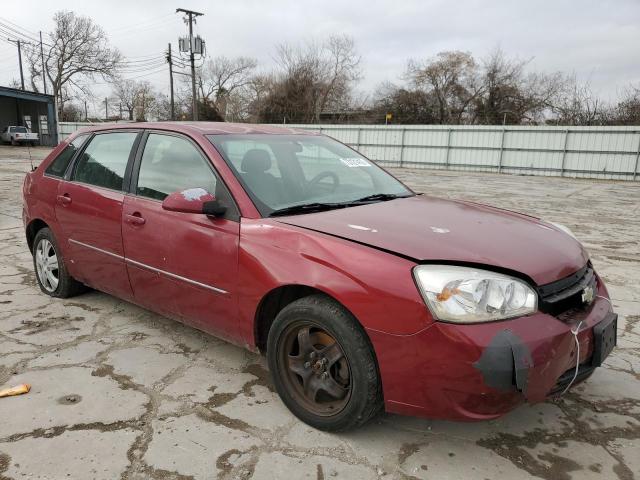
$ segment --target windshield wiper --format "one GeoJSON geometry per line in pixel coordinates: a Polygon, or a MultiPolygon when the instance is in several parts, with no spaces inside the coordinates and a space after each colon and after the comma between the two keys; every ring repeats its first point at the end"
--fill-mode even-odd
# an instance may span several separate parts
{"type": "Polygon", "coordinates": [[[317,202],[286,207],[275,210],[269,214],[270,217],[277,216],[289,215],[316,212],[367,204],[377,202],[386,201],[398,198],[404,198],[409,195],[402,195],[383,193],[377,193],[354,200],[346,202],[332,203],[323,203],[317,202]]]}
{"type": "Polygon", "coordinates": [[[340,208],[344,208],[347,204],[339,203],[323,203],[316,202],[312,203],[298,205],[295,205],[275,210],[269,214],[270,217],[277,216],[289,215],[307,213],[323,211],[340,208]]]}
{"type": "Polygon", "coordinates": [[[398,198],[403,198],[407,195],[390,194],[386,193],[378,193],[370,195],[348,202],[349,205],[355,205],[369,203],[373,202],[386,201],[398,198]]]}

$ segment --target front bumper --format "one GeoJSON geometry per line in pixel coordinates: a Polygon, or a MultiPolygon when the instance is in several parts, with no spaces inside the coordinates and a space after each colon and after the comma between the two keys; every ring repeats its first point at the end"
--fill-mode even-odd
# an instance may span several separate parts
{"type": "Polygon", "coordinates": [[[604,284],[598,280],[598,295],[589,307],[575,311],[561,320],[551,315],[539,312],[529,316],[496,322],[473,325],[464,325],[436,322],[417,334],[408,336],[395,336],[369,331],[379,362],[387,412],[454,420],[479,420],[495,418],[503,415],[524,402],[537,403],[563,390],[574,377],[577,354],[580,367],[574,385],[587,378],[593,371],[592,359],[594,355],[594,326],[610,321],[613,314],[604,284]],[[582,321],[577,337],[580,347],[578,350],[572,330],[582,321]]]}

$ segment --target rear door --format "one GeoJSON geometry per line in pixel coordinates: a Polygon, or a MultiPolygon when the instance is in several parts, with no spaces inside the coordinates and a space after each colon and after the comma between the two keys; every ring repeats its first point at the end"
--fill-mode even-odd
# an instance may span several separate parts
{"type": "Polygon", "coordinates": [[[196,144],[185,136],[161,132],[149,132],[144,138],[132,172],[131,195],[126,198],[123,213],[123,240],[128,269],[137,302],[157,311],[172,311],[186,322],[221,337],[235,340],[238,336],[235,296],[238,262],[239,218],[238,211],[226,187],[216,174],[210,162],[196,144]],[[197,187],[203,188],[216,196],[227,208],[227,214],[219,219],[202,214],[171,212],[162,209],[162,201],[170,193],[197,187]]]}
{"type": "Polygon", "coordinates": [[[92,137],[84,149],[75,160],[68,178],[60,183],[56,200],[56,216],[67,242],[67,258],[73,275],[79,280],[97,289],[125,299],[132,299],[132,292],[124,261],[121,227],[125,179],[130,158],[141,133],[137,131],[120,130],[109,132],[99,132],[92,137]]]}

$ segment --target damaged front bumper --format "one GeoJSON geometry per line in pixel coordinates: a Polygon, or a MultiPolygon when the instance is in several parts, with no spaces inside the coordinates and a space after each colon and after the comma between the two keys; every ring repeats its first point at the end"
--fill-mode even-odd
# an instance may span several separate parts
{"type": "MultiPolygon", "coordinates": [[[[525,399],[530,400],[529,383],[529,376],[532,372],[535,376],[535,368],[539,363],[534,362],[532,353],[527,343],[516,335],[513,331],[507,328],[499,331],[492,339],[490,344],[484,349],[479,359],[474,365],[482,374],[485,384],[498,391],[510,392],[514,389],[521,393],[525,399]]],[[[591,338],[584,347],[579,339],[583,320],[579,321],[571,330],[574,340],[574,348],[569,351],[569,356],[573,363],[558,379],[548,394],[552,395],[564,391],[571,386],[587,378],[603,361],[616,343],[617,314],[610,312],[591,329],[591,338]],[[582,350],[591,346],[591,352],[582,350]]],[[[533,401],[539,400],[540,396],[533,392],[533,401]]],[[[588,339],[590,335],[586,334],[583,338],[588,339]]]]}
{"type": "Polygon", "coordinates": [[[495,418],[503,415],[524,402],[537,403],[587,378],[602,361],[615,345],[617,316],[612,310],[603,284],[598,281],[597,296],[588,307],[569,312],[560,318],[540,312],[529,316],[484,324],[464,325],[436,322],[428,328],[412,336],[392,336],[376,332],[369,332],[380,361],[386,408],[388,412],[454,420],[479,420],[495,418]]]}

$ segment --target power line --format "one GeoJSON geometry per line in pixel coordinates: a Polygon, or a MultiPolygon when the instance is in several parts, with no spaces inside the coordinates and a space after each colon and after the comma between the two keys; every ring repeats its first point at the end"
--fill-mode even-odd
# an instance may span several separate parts
{"type": "Polygon", "coordinates": [[[140,33],[141,32],[147,32],[160,29],[160,28],[169,26],[173,22],[169,21],[165,21],[159,23],[147,25],[148,26],[141,26],[131,30],[118,33],[110,33],[110,37],[116,39],[124,39],[140,33]]]}
{"type": "Polygon", "coordinates": [[[0,27],[2,27],[5,31],[12,32],[11,35],[20,37],[28,41],[34,42],[38,42],[37,38],[32,37],[29,35],[24,33],[18,29],[14,28],[9,25],[8,25],[2,21],[0,21],[0,27]]]}
{"type": "Polygon", "coordinates": [[[109,30],[109,32],[113,33],[121,31],[133,30],[137,30],[141,27],[143,27],[146,25],[157,23],[173,16],[172,12],[168,14],[165,14],[155,18],[148,19],[143,22],[119,27],[109,30]]]}
{"type": "Polygon", "coordinates": [[[15,23],[8,19],[0,17],[0,21],[1,19],[2,21],[10,24],[17,28],[24,30],[29,33],[33,35],[34,37],[37,35],[36,32],[30,30],[15,23]]]}

